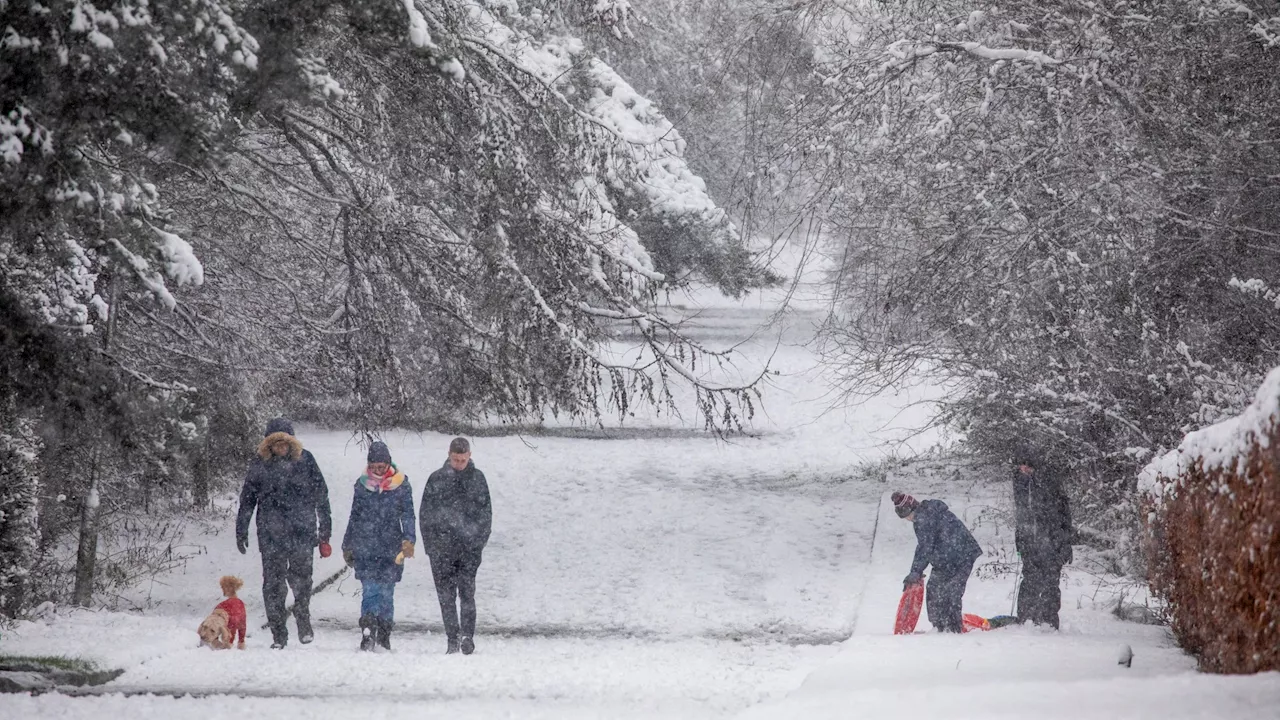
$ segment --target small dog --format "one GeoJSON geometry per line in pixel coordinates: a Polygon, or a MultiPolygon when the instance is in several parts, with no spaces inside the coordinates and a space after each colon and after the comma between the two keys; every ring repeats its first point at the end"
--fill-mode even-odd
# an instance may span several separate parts
{"type": "Polygon", "coordinates": [[[246,610],[243,602],[235,594],[244,584],[240,578],[232,576],[223,576],[219,581],[225,600],[218,604],[210,614],[200,625],[197,631],[201,647],[207,646],[213,649],[229,649],[239,636],[238,649],[245,649],[244,641],[247,624],[246,610]]]}

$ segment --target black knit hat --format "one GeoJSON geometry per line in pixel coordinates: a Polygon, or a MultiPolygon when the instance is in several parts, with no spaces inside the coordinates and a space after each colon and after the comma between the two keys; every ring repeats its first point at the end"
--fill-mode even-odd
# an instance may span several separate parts
{"type": "Polygon", "coordinates": [[[264,433],[264,437],[269,436],[277,432],[282,432],[290,435],[294,435],[294,430],[292,424],[284,418],[273,418],[268,422],[264,433]]]}
{"type": "Polygon", "coordinates": [[[391,454],[387,445],[380,441],[375,441],[370,445],[367,456],[367,461],[369,464],[380,463],[392,464],[392,459],[391,454]]]}
{"type": "Polygon", "coordinates": [[[1029,448],[1024,446],[1020,446],[1014,449],[1012,460],[1014,465],[1019,466],[1024,465],[1032,467],[1034,469],[1040,465],[1035,453],[1029,448]]]}
{"type": "Polygon", "coordinates": [[[913,512],[919,507],[919,502],[909,495],[896,491],[890,496],[894,504],[896,514],[901,518],[905,518],[913,512]]]}

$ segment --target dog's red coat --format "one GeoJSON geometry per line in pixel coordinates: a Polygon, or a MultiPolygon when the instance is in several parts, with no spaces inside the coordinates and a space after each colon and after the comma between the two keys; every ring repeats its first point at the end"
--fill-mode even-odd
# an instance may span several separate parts
{"type": "Polygon", "coordinates": [[[230,597],[218,604],[215,609],[222,609],[228,614],[228,628],[231,632],[233,641],[244,642],[247,625],[247,615],[244,603],[238,597],[230,597]]]}

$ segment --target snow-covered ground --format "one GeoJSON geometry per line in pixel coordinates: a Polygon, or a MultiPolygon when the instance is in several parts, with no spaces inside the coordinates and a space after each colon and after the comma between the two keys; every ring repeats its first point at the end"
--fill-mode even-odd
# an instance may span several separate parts
{"type": "MultiPolygon", "coordinates": [[[[1196,673],[1194,660],[1175,646],[1166,628],[1122,622],[1107,611],[1116,601],[1115,578],[1099,578],[1085,571],[1086,562],[1069,568],[1064,588],[1061,632],[1018,626],[951,637],[929,632],[923,616],[915,636],[892,636],[893,619],[915,540],[909,524],[897,518],[887,498],[881,507],[876,542],[854,635],[840,645],[837,654],[808,676],[797,691],[751,708],[740,716],[744,720],[848,718],[855,709],[857,716],[901,720],[974,718],[1137,719],[1265,717],[1280,716],[1280,672],[1242,678],[1213,676],[1196,673]],[[1126,650],[1133,654],[1130,667],[1118,663],[1126,650]]],[[[892,474],[889,483],[945,500],[968,524],[987,551],[978,566],[1008,557],[1013,539],[997,517],[1011,502],[999,484],[941,483],[921,472],[928,464],[909,467],[914,479],[892,474]]],[[[964,611],[989,617],[1010,612],[1015,576],[986,572],[980,567],[968,584],[964,611]]]]}
{"type": "MultiPolygon", "coordinates": [[[[846,410],[829,411],[824,379],[807,342],[817,315],[803,304],[783,326],[755,332],[776,306],[776,296],[758,294],[738,304],[692,297],[697,333],[709,341],[745,341],[741,373],[771,356],[776,370],[752,436],[725,442],[691,432],[697,419],[641,414],[622,425],[584,434],[565,426],[548,435],[477,437],[473,457],[490,479],[495,511],[494,533],[479,575],[479,630],[475,656],[445,656],[427,559],[411,559],[396,594],[397,630],[392,654],[356,653],[359,584],[348,576],[315,598],[316,643],[270,652],[263,620],[256,539],[245,557],[235,552],[229,516],[219,533],[195,539],[209,549],[176,573],[138,591],[146,613],[64,612],[21,624],[0,642],[0,655],[78,655],[127,672],[89,697],[0,695],[0,717],[347,718],[358,716],[479,718],[806,717],[1070,718],[1275,716],[1280,708],[1280,675],[1222,678],[1197,675],[1192,660],[1173,647],[1164,629],[1121,623],[1105,612],[1113,596],[1097,579],[1075,568],[1065,591],[1062,633],[1016,628],[959,637],[889,635],[914,541],[909,525],[894,516],[885,497],[892,488],[944,499],[974,528],[993,562],[1008,560],[1011,536],[997,520],[1008,499],[1004,478],[984,477],[944,461],[870,467],[884,458],[925,449],[940,438],[910,433],[928,413],[919,403],[937,394],[926,384],[846,410]],[[194,648],[197,623],[219,599],[216,579],[227,572],[243,576],[251,626],[248,651],[216,653],[194,648]],[[1135,651],[1132,669],[1115,664],[1125,643],[1135,651]]],[[[348,433],[299,428],[329,480],[336,536],[345,528],[354,479],[363,467],[364,451],[348,433]]],[[[391,433],[385,439],[419,495],[426,475],[444,461],[448,435],[391,433]]],[[[984,569],[971,583],[965,610],[988,616],[1009,612],[1014,577],[984,569]]],[[[316,562],[317,581],[342,569],[337,555],[316,562]]]]}
{"type": "MultiPolygon", "coordinates": [[[[349,582],[317,598],[317,613],[325,621],[314,645],[267,651],[265,632],[254,632],[248,652],[213,652],[192,648],[195,624],[216,594],[191,577],[146,615],[83,611],[23,625],[2,650],[17,654],[63,653],[94,657],[128,672],[90,697],[0,696],[0,712],[16,717],[226,717],[251,711],[265,717],[337,718],[371,710],[389,717],[744,718],[848,717],[925,718],[1163,718],[1272,717],[1280,704],[1280,674],[1233,679],[1199,675],[1162,628],[1120,622],[1106,612],[1115,597],[1104,582],[1074,567],[1065,586],[1062,633],[1017,627],[956,637],[930,634],[925,620],[914,637],[891,636],[892,619],[914,542],[910,526],[895,516],[885,496],[893,486],[944,500],[974,529],[993,563],[1008,559],[1009,531],[997,520],[1009,502],[1003,484],[942,461],[891,468],[887,479],[865,476],[776,487],[714,480],[699,489],[677,483],[669,489],[621,496],[602,521],[647,518],[616,529],[618,535],[679,529],[721,549],[698,554],[697,542],[586,543],[581,516],[572,511],[537,522],[546,505],[534,500],[564,482],[557,473],[540,474],[538,483],[494,484],[500,516],[524,533],[522,543],[496,538],[481,574],[481,639],[476,656],[443,656],[424,566],[412,566],[398,592],[398,611],[415,629],[396,633],[394,654],[355,653],[357,601],[349,582]],[[578,574],[593,572],[631,585],[597,589],[578,574]],[[714,490],[725,498],[712,508],[696,505],[698,493],[714,490]],[[758,592],[732,592],[747,586],[734,578],[754,572],[758,592]],[[814,501],[788,508],[788,495],[811,494],[814,501]],[[1132,668],[1116,664],[1125,645],[1133,649],[1132,668]],[[528,568],[518,564],[539,555],[558,559],[528,568]],[[681,600],[669,600],[651,586],[660,583],[681,600]],[[656,605],[646,608],[632,595],[638,592],[656,605]],[[840,643],[831,635],[853,631],[840,643]]],[[[965,610],[987,616],[1008,613],[1014,578],[987,568],[971,579],[965,610]]],[[[255,559],[219,550],[210,554],[242,565],[251,586],[259,581],[255,559]]],[[[259,593],[249,587],[250,618],[261,623],[259,593]]],[[[325,434],[310,433],[313,447],[323,451],[325,434]]],[[[213,572],[188,569],[211,586],[213,572]]]]}

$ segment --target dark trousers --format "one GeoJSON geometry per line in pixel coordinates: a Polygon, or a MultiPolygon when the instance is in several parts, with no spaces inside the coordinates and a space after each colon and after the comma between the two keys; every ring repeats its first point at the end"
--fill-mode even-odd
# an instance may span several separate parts
{"type": "Polygon", "coordinates": [[[457,555],[432,555],[430,559],[433,577],[441,609],[443,623],[447,637],[453,641],[461,637],[474,637],[476,622],[475,592],[477,571],[481,563],[481,554],[467,554],[457,555]]]}
{"type": "Polygon", "coordinates": [[[263,599],[268,622],[273,638],[277,642],[288,641],[286,599],[289,589],[294,593],[294,614],[300,635],[312,634],[309,605],[312,590],[313,566],[312,547],[274,547],[265,549],[262,554],[263,572],[263,599]]]}
{"type": "Polygon", "coordinates": [[[972,571],[974,560],[959,568],[944,568],[934,567],[933,572],[927,583],[926,592],[926,608],[929,621],[940,631],[958,633],[963,632],[962,609],[962,601],[969,577],[972,571]]]}
{"type": "Polygon", "coordinates": [[[1061,605],[1061,596],[1060,581],[1063,563],[1049,559],[1039,558],[1033,555],[1023,556],[1022,573],[1023,577],[1017,596],[1018,621],[1052,625],[1056,630],[1059,626],[1059,612],[1061,605]]]}

